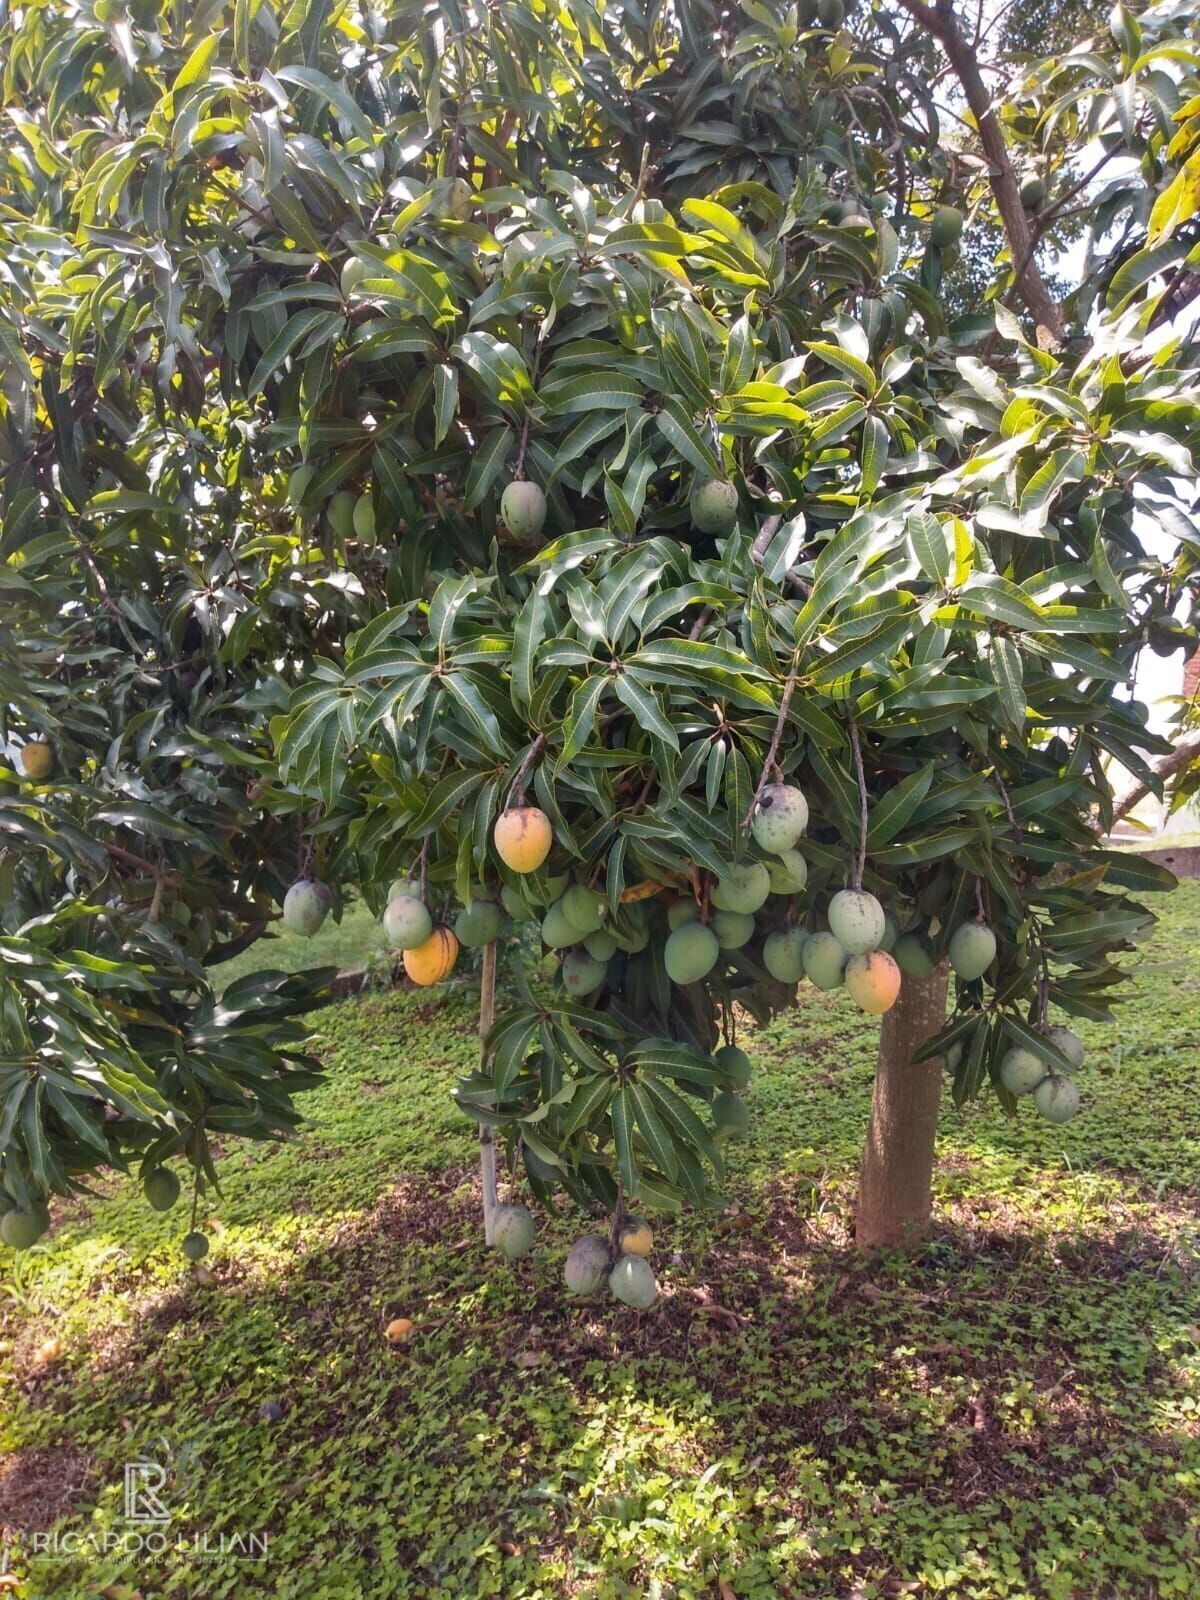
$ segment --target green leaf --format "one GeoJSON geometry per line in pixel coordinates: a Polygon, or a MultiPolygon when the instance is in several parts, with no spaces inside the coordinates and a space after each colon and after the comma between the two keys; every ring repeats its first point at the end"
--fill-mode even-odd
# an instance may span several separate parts
{"type": "Polygon", "coordinates": [[[260,392],[282,367],[291,353],[309,333],[323,324],[331,331],[343,324],[340,314],[331,315],[327,310],[318,307],[298,312],[289,319],[264,350],[256,367],[248,389],[248,394],[251,398],[260,392]]]}
{"type": "Polygon", "coordinates": [[[874,851],[902,832],[921,806],[930,788],[934,774],[934,765],[930,763],[912,773],[890,788],[879,801],[870,807],[867,839],[868,849],[874,851]]]}
{"type": "Polygon", "coordinates": [[[915,555],[923,571],[938,588],[944,589],[950,585],[955,571],[955,551],[952,524],[942,522],[930,513],[912,515],[907,519],[906,528],[915,555]]]}
{"type": "Polygon", "coordinates": [[[597,710],[605,690],[611,686],[612,680],[607,674],[599,674],[585,680],[574,690],[563,726],[563,746],[556,763],[557,768],[563,768],[582,750],[592,737],[595,730],[597,710]]]}
{"type": "Polygon", "coordinates": [[[719,1175],[722,1169],[721,1159],[709,1129],[688,1103],[686,1098],[656,1076],[645,1076],[641,1084],[642,1092],[651,1098],[660,1116],[677,1140],[681,1140],[696,1150],[719,1175]]]}
{"type": "Polygon", "coordinates": [[[456,414],[458,405],[458,374],[454,368],[445,363],[439,363],[434,370],[434,443],[439,446],[447,434],[456,414]]]}
{"type": "Polygon", "coordinates": [[[673,1140],[656,1107],[655,1100],[647,1086],[634,1082],[621,1092],[629,1096],[637,1125],[653,1159],[661,1170],[673,1181],[678,1171],[678,1162],[673,1140]]]}
{"type": "Polygon", "coordinates": [[[1143,288],[1154,278],[1167,272],[1181,261],[1186,253],[1186,246],[1171,238],[1137,251],[1125,261],[1114,275],[1109,286],[1107,303],[1112,310],[1119,311],[1143,288]]]}
{"type": "Polygon", "coordinates": [[[959,602],[963,609],[1020,629],[1037,629],[1041,624],[1041,609],[1016,585],[997,573],[974,572],[961,592],[959,602]]]}
{"type": "Polygon", "coordinates": [[[371,124],[352,97],[342,88],[313,67],[284,65],[278,68],[275,75],[281,82],[290,83],[314,93],[339,117],[346,122],[368,147],[374,147],[375,139],[371,124]]]}
{"type": "Polygon", "coordinates": [[[537,397],[551,416],[562,416],[584,411],[609,410],[625,411],[643,400],[642,386],[636,379],[614,370],[543,383],[537,397]]]}
{"type": "Polygon", "coordinates": [[[468,471],[464,487],[463,509],[468,512],[481,504],[503,471],[515,437],[513,428],[505,426],[488,431],[481,439],[468,471]]]}
{"type": "Polygon", "coordinates": [[[827,342],[807,341],[805,347],[823,361],[848,377],[868,395],[874,394],[876,386],[875,376],[865,362],[838,346],[827,342]]]}
{"type": "Polygon", "coordinates": [[[701,474],[709,477],[722,478],[724,474],[720,459],[710,443],[703,438],[685,407],[672,396],[665,396],[655,419],[656,425],[675,451],[701,474]]]}
{"type": "Polygon", "coordinates": [[[418,839],[435,832],[475,793],[484,780],[484,774],[468,770],[452,773],[436,784],[429,794],[420,812],[408,830],[412,838],[418,839]]]}
{"type": "Polygon", "coordinates": [[[473,330],[463,335],[451,352],[474,373],[487,393],[500,402],[525,404],[533,399],[533,391],[528,372],[520,352],[511,344],[483,331],[473,330]]]}
{"type": "Polygon", "coordinates": [[[861,463],[860,494],[865,498],[871,497],[875,492],[886,469],[890,445],[890,436],[886,423],[879,416],[869,415],[864,421],[861,463]]]}
{"type": "Polygon", "coordinates": [[[1023,666],[1021,652],[1011,637],[997,634],[992,637],[989,654],[991,674],[998,691],[998,701],[1009,729],[1018,735],[1024,731],[1027,709],[1023,680],[1023,666]]]}
{"type": "Polygon", "coordinates": [[[674,750],[678,751],[680,747],[676,729],[664,711],[648,680],[642,678],[632,671],[617,675],[614,684],[616,695],[634,714],[637,724],[661,740],[674,750]]]}
{"type": "Polygon", "coordinates": [[[563,1123],[563,1137],[568,1140],[582,1130],[595,1128],[599,1123],[616,1091],[614,1082],[608,1078],[598,1077],[581,1086],[572,1099],[563,1123]]]}
{"type": "Polygon", "coordinates": [[[1102,850],[1088,853],[1088,861],[1102,863],[1106,868],[1106,881],[1140,893],[1169,892],[1179,886],[1176,876],[1163,864],[1148,860],[1131,850],[1102,850]]]}
{"type": "Polygon", "coordinates": [[[629,1088],[625,1087],[617,1091],[612,1100],[611,1115],[615,1146],[619,1168],[625,1189],[629,1193],[637,1193],[639,1173],[635,1160],[633,1140],[634,1133],[635,1107],[629,1088]]]}
{"type": "Polygon", "coordinates": [[[533,697],[535,681],[535,661],[538,650],[545,638],[551,622],[549,601],[539,588],[534,588],[517,617],[514,627],[511,667],[511,691],[514,705],[519,711],[528,706],[533,697]]]}

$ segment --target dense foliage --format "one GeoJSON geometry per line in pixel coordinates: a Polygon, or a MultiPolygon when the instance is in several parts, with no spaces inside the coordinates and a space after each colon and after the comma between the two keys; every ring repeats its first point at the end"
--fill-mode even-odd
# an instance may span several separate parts
{"type": "Polygon", "coordinates": [[[600,890],[622,938],[599,1001],[539,1006],[528,993],[498,1021],[490,1072],[463,1085],[463,1104],[520,1137],[538,1183],[702,1200],[721,1165],[706,1102],[734,1087],[708,1055],[737,998],[762,1013],[789,999],[757,959],[764,934],[790,919],[818,926],[830,892],[860,877],[940,955],[954,927],[978,909],[1001,939],[989,982],[960,986],[956,1093],[976,1094],[1014,1040],[1065,1066],[1040,1030],[1048,1008],[1103,1018],[1163,874],[1100,849],[1113,763],[1145,777],[1157,743],[1125,692],[1135,655],[1190,583],[1200,540],[1188,515],[1199,425],[1191,338],[1171,325],[1196,246],[1186,108],[1198,85],[1189,10],[1117,17],[1095,48],[1029,68],[1007,104],[1016,159],[1066,174],[1092,140],[1126,157],[1098,210],[1100,264],[1064,307],[1076,337],[1044,350],[1023,322],[1002,257],[987,304],[955,316],[944,293],[962,208],[995,222],[982,169],[955,156],[927,86],[936,48],[920,26],[880,8],[842,28],[766,4],[595,9],[580,0],[557,8],[171,6],[110,16],[53,3],[27,6],[7,22],[1,288],[6,709],[16,740],[51,740],[57,776],[8,783],[2,1155],[8,1196],[23,1205],[96,1161],[184,1145],[202,1162],[209,1125],[273,1134],[294,1120],[289,1089],[307,1080],[276,1026],[310,998],[297,981],[215,1004],[202,962],[253,937],[292,873],[357,883],[381,907],[389,879],[416,866],[435,897],[509,895],[517,915],[548,905],[565,873],[600,890]],[[711,881],[762,852],[743,826],[767,764],[811,802],[804,894],[773,894],[747,941],[698,985],[670,985],[662,965],[666,892],[693,891],[705,918],[711,881]],[[489,844],[495,817],[524,784],[555,825],[549,872],[518,885],[489,844]],[[501,522],[499,495],[513,477],[546,491],[545,528],[501,522]],[[700,532],[693,497],[708,477],[734,485],[733,526],[700,532]],[[1150,553],[1138,514],[1169,530],[1179,554],[1150,553]]]}

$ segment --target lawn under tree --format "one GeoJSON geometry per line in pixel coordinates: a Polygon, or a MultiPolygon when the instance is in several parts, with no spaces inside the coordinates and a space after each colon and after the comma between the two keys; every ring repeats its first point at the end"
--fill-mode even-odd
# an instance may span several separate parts
{"type": "Polygon", "coordinates": [[[1116,838],[1145,795],[1176,817],[1200,790],[1200,696],[1152,707],[1143,666],[1200,646],[1200,0],[1102,8],[1087,0],[338,0],[19,0],[0,6],[0,1587],[20,1599],[533,1600],[1200,1600],[1197,1222],[1198,888],[1116,838]]]}
{"type": "Polygon", "coordinates": [[[449,1097],[453,1079],[475,1060],[475,986],[369,995],[322,1014],[319,1049],[330,1076],[304,1103],[314,1125],[294,1145],[230,1151],[206,1282],[180,1263],[175,1220],[150,1214],[132,1184],[105,1183],[105,1199],[66,1208],[52,1243],[4,1263],[0,1526],[120,1531],[122,1467],[139,1451],[168,1462],[172,1533],[267,1531],[267,1563],[57,1562],[35,1568],[26,1593],[66,1600],[123,1595],[351,1597],[677,1597],[682,1600],[927,1596],[1137,1600],[1196,1596],[1200,1563],[1200,1107],[1199,884],[1170,896],[1158,934],[1137,965],[1138,993],[1115,1027],[1086,1029],[1085,1112],[1064,1130],[981,1103],[942,1112],[936,1186],[939,1226],[922,1254],[865,1262],[851,1246],[849,1211],[872,1074],[872,1029],[845,997],[802,988],[800,1008],[753,1035],[752,1132],[730,1157],[730,1206],[706,1231],[697,1216],[655,1223],[663,1304],[648,1314],[564,1300],[561,1262],[579,1224],[569,1213],[542,1228],[536,1254],[513,1267],[482,1246],[474,1142],[449,1097]],[[396,1350],[381,1335],[397,1315],[417,1321],[412,1341],[396,1350]]]}

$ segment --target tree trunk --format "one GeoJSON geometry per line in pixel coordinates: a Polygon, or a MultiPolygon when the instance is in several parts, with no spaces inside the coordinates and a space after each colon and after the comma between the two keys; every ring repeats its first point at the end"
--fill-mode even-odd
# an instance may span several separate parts
{"type": "MultiPolygon", "coordinates": [[[[498,1204],[496,1148],[492,1127],[481,1125],[479,1134],[485,1243],[490,1247],[495,1244],[495,1213],[498,1204]]],[[[486,1067],[487,1057],[484,1040],[494,1024],[497,946],[493,940],[484,947],[482,959],[480,1009],[479,1013],[480,1063],[481,1070],[486,1067]]]]}
{"type": "Polygon", "coordinates": [[[915,1065],[912,1056],[945,1025],[949,969],[943,961],[927,978],[905,977],[897,1003],[883,1016],[869,1128],[861,1161],[856,1233],[859,1248],[904,1247],[918,1242],[927,1232],[931,1214],[931,1190],[937,1118],[942,1086],[943,1060],[938,1058],[915,1065]]]}

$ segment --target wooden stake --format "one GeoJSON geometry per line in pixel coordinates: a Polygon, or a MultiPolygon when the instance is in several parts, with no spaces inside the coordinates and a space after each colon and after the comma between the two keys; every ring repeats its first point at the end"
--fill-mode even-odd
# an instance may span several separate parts
{"type": "MultiPolygon", "coordinates": [[[[480,1127],[481,1169],[485,1242],[490,1247],[495,1243],[495,1214],[498,1203],[496,1151],[493,1129],[486,1125],[480,1127]]],[[[496,942],[492,941],[483,948],[479,1018],[480,1054],[480,1067],[483,1071],[487,1065],[486,1038],[494,1023],[497,952],[496,942]]]]}

